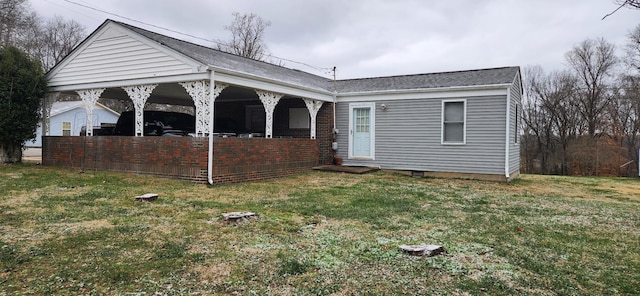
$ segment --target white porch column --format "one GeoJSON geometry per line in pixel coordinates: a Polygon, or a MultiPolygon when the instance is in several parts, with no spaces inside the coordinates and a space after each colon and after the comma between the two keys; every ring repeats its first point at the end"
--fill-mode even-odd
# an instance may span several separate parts
{"type": "Polygon", "coordinates": [[[273,114],[276,106],[280,99],[284,96],[283,94],[265,91],[259,90],[255,90],[264,106],[266,115],[265,138],[272,138],[273,131],[273,114]]]}
{"type": "Polygon", "coordinates": [[[194,81],[190,82],[184,82],[178,83],[183,86],[194,102],[196,119],[195,131],[197,137],[203,136],[206,130],[209,125],[209,100],[210,90],[208,81],[194,81]]]}
{"type": "Polygon", "coordinates": [[[92,113],[96,103],[102,93],[106,89],[102,88],[97,89],[92,89],[80,90],[76,91],[82,100],[85,105],[86,113],[87,117],[85,125],[86,136],[92,136],[93,130],[93,115],[92,113]]]}
{"type": "Polygon", "coordinates": [[[45,136],[49,136],[50,134],[50,120],[52,105],[56,100],[60,93],[61,92],[51,92],[53,93],[49,93],[43,98],[42,111],[42,135],[45,136]]]}
{"type": "Polygon", "coordinates": [[[316,120],[317,114],[324,102],[322,101],[315,100],[304,98],[303,99],[308,109],[311,119],[310,134],[310,138],[312,139],[316,139],[316,120]]]}
{"type": "Polygon", "coordinates": [[[191,82],[181,82],[180,85],[183,86],[194,102],[196,117],[196,136],[201,137],[208,133],[210,121],[210,109],[209,107],[227,86],[224,84],[214,83],[214,89],[213,98],[210,98],[210,81],[193,81],[191,82]]]}
{"type": "Polygon", "coordinates": [[[122,87],[127,93],[130,99],[133,101],[135,113],[135,131],[134,135],[137,136],[142,137],[144,133],[144,107],[148,98],[157,85],[158,84],[149,84],[147,85],[140,85],[134,86],[122,87]]]}

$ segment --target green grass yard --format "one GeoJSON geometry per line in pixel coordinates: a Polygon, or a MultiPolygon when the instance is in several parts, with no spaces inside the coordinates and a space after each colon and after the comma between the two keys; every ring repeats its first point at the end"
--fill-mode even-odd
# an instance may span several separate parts
{"type": "Polygon", "coordinates": [[[26,164],[0,166],[0,295],[44,294],[209,295],[479,295],[640,295],[640,179],[540,176],[526,175],[509,184],[477,181],[417,178],[380,172],[367,175],[312,172],[290,178],[213,187],[145,176],[100,172],[85,172],[26,164]],[[400,244],[428,243],[444,245],[447,254],[428,258],[404,255],[398,248],[400,244]],[[254,211],[260,218],[237,224],[224,223],[220,215],[231,211],[254,211]],[[160,194],[160,198],[154,203],[135,202],[133,196],[151,192],[160,194]]]}

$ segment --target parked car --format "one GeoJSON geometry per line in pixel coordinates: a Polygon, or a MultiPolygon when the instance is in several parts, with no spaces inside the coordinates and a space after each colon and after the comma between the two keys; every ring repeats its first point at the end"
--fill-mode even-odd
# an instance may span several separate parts
{"type": "MultiPolygon", "coordinates": [[[[94,126],[93,129],[93,135],[96,136],[102,136],[113,135],[115,124],[113,123],[103,123],[99,126],[94,126]]],[[[79,136],[86,136],[86,126],[82,126],[80,131],[79,136]]]]}
{"type": "MultiPolygon", "coordinates": [[[[143,136],[187,136],[191,133],[195,133],[195,117],[192,115],[177,112],[161,111],[144,111],[144,125],[143,136]]],[[[135,132],[135,116],[134,111],[124,111],[120,116],[113,131],[113,135],[124,136],[134,136],[135,132]]]]}

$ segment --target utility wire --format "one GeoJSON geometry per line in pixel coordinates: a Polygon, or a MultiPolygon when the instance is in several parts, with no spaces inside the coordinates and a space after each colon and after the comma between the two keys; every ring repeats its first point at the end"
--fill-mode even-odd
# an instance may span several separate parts
{"type": "MultiPolygon", "coordinates": [[[[164,27],[141,21],[137,20],[124,16],[101,9],[85,4],[76,2],[71,0],[63,0],[63,1],[89,9],[123,19],[141,24],[166,31],[193,38],[203,41],[210,42],[218,46],[228,46],[217,41],[182,32],[164,27]]],[[[279,57],[270,54],[266,54],[266,56],[280,60],[298,64],[308,67],[325,74],[327,70],[331,70],[333,68],[324,68],[311,65],[310,64],[293,60],[279,57]]]]}

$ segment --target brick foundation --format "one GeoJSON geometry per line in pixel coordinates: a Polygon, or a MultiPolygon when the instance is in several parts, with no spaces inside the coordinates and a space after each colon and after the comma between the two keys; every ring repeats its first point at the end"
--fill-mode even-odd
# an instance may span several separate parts
{"type": "MultiPolygon", "coordinates": [[[[208,139],[187,137],[128,137],[106,136],[84,137],[50,137],[43,137],[42,154],[43,165],[68,167],[86,170],[113,171],[154,175],[194,181],[203,183],[207,181],[207,171],[208,139]]],[[[281,177],[306,171],[320,163],[319,146],[316,140],[308,139],[222,138],[215,138],[214,143],[213,179],[215,183],[229,183],[281,177]]]]}

